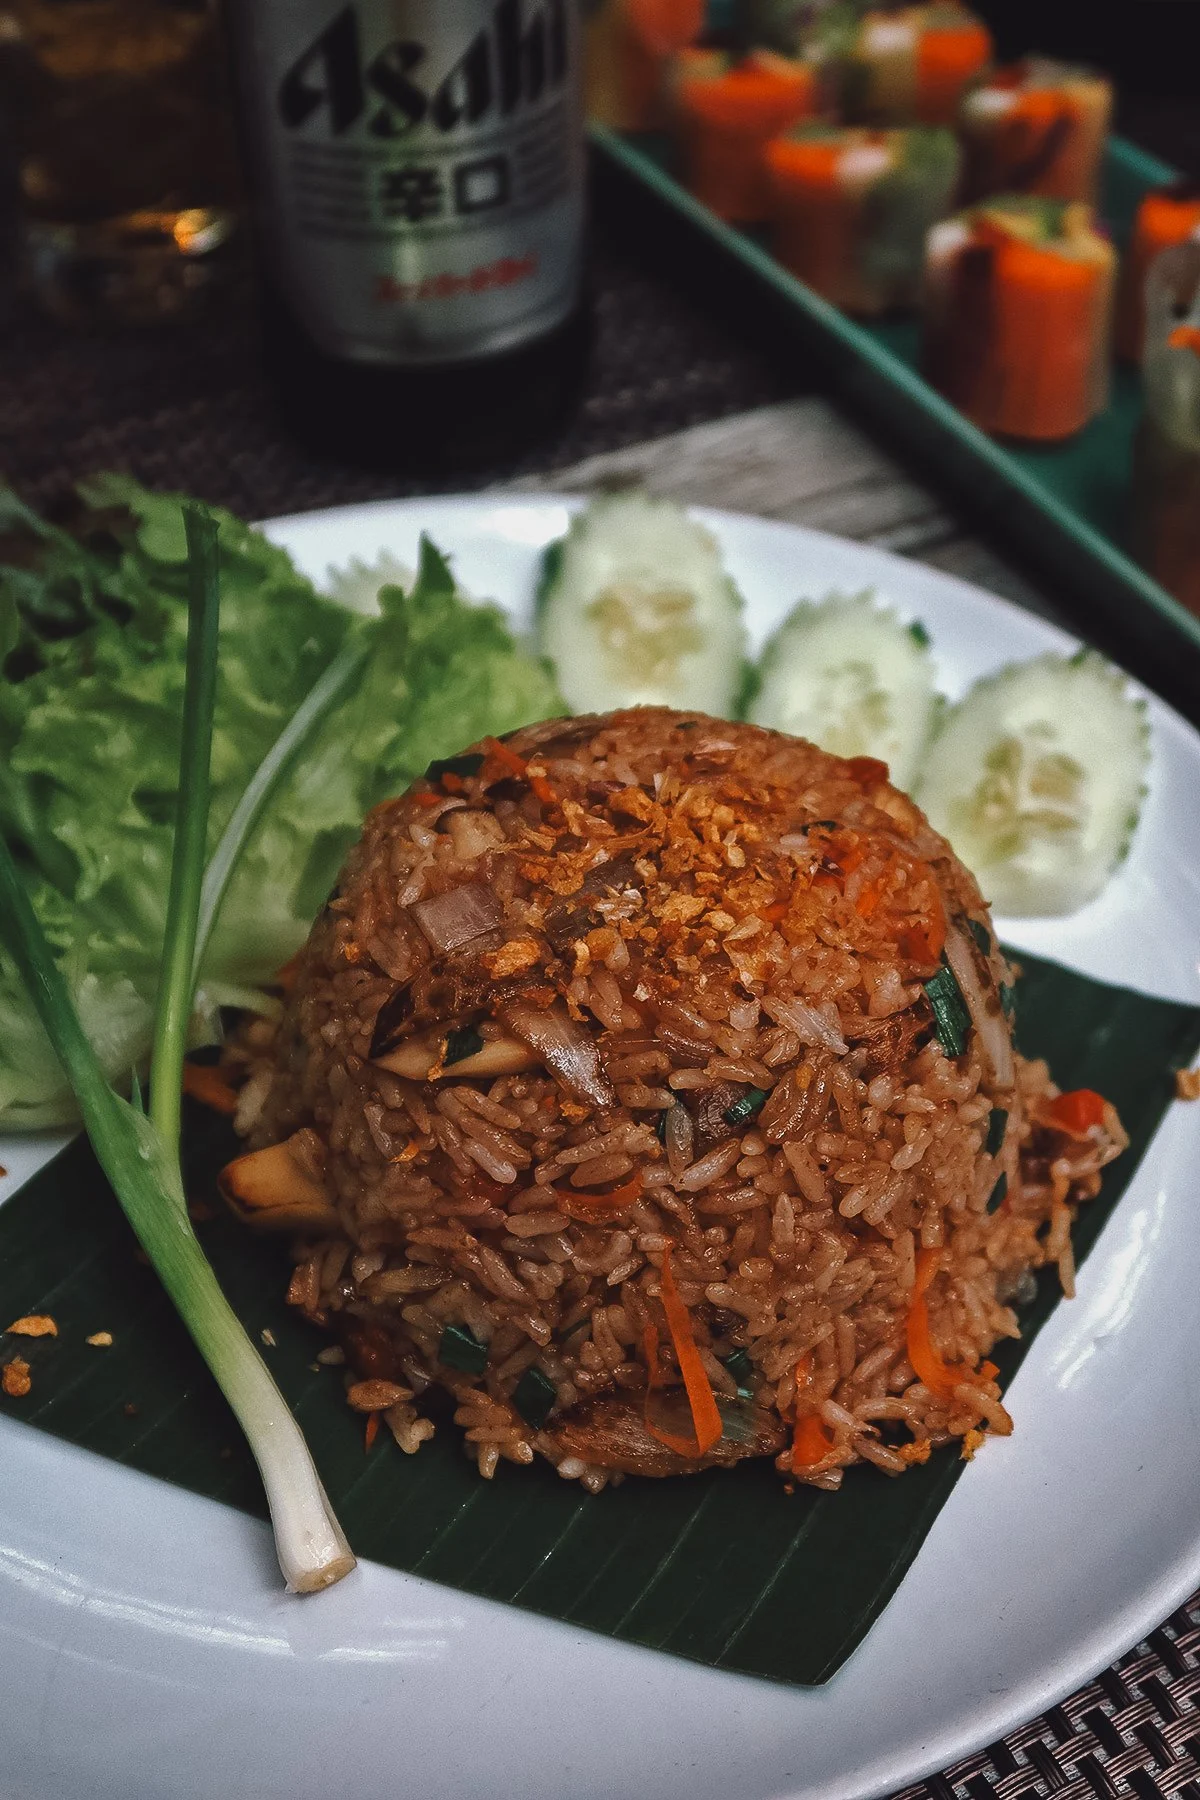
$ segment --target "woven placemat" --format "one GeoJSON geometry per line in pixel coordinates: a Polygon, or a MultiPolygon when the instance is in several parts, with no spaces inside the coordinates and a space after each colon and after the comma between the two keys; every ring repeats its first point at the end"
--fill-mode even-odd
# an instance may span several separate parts
{"type": "Polygon", "coordinates": [[[1198,1593],[1112,1668],[1045,1713],[998,1742],[893,1796],[893,1800],[1031,1800],[1035,1796],[1055,1796],[1057,1800],[1116,1800],[1117,1796],[1136,1795],[1141,1800],[1200,1800],[1200,1597],[1198,1593]]]}
{"type": "MultiPolygon", "coordinates": [[[[183,490],[257,518],[377,498],[436,491],[434,487],[308,457],[281,434],[257,366],[252,284],[243,268],[204,319],[183,328],[73,336],[42,320],[0,285],[0,471],[35,505],[54,508],[75,478],[98,469],[122,469],[155,487],[183,490]]],[[[439,486],[477,486],[571,463],[789,397],[802,390],[802,378],[708,309],[708,296],[684,294],[601,224],[592,243],[597,348],[576,419],[557,437],[522,461],[439,486]]],[[[1108,1672],[1009,1737],[894,1797],[898,1800],[1025,1800],[1029,1796],[1200,1800],[1200,1594],[1108,1672]]]]}
{"type": "Polygon", "coordinates": [[[798,390],[760,352],[721,327],[702,305],[641,268],[602,228],[593,233],[591,273],[596,341],[581,405],[567,429],[520,461],[434,484],[367,472],[307,455],[280,431],[258,364],[253,285],[242,267],[203,318],[182,327],[74,335],[42,319],[18,298],[11,301],[7,323],[0,308],[0,471],[36,506],[54,504],[77,476],[100,469],[121,469],[156,487],[183,490],[255,519],[371,499],[477,486],[575,461],[785,397],[798,390]]]}

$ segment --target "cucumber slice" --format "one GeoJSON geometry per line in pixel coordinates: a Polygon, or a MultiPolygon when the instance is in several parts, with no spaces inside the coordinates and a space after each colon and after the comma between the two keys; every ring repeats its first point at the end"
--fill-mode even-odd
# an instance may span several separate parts
{"type": "Polygon", "coordinates": [[[927,758],[917,797],[931,820],[975,874],[996,910],[1014,915],[1058,915],[1072,912],[1097,895],[1127,852],[1138,817],[1149,761],[1149,735],[1145,704],[1128,693],[1124,677],[1094,652],[1082,651],[1069,658],[1050,654],[981,679],[947,716],[927,758]]]}
{"type": "Polygon", "coordinates": [[[904,788],[912,781],[935,724],[939,705],[928,635],[919,624],[906,625],[892,612],[876,605],[869,591],[853,596],[832,596],[821,603],[802,601],[789,614],[765,648],[758,669],[758,690],[747,711],[752,722],[807,738],[829,752],[848,757],[867,754],[887,763],[893,783],[904,788]]]}
{"type": "Polygon", "coordinates": [[[565,537],[547,548],[538,600],[538,640],[540,651],[554,662],[560,691],[573,711],[601,711],[638,704],[659,704],[729,716],[742,689],[747,648],[741,597],[726,573],[714,537],[673,502],[636,491],[599,497],[574,519],[565,537]]]}

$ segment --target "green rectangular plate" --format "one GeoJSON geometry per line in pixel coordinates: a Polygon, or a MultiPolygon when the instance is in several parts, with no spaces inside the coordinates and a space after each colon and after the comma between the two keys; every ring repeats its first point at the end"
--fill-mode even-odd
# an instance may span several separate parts
{"type": "MultiPolygon", "coordinates": [[[[672,1481],[629,1480],[592,1498],[542,1464],[524,1471],[503,1464],[493,1482],[480,1480],[449,1421],[415,1458],[404,1457],[385,1431],[367,1456],[361,1419],[344,1406],[341,1371],[313,1363],[323,1340],[282,1302],[288,1270],[282,1245],[246,1234],[220,1211],[197,1228],[231,1301],[254,1339],[269,1331],[268,1361],[310,1441],[328,1492],[359,1555],[595,1631],[727,1669],[805,1686],[824,1682],[855,1648],[891,1597],[965,1466],[949,1449],[893,1482],[869,1467],[851,1470],[840,1494],[787,1493],[769,1461],[672,1481]]],[[[117,1461],[260,1515],[264,1507],[255,1469],[231,1415],[136,1245],[85,1141],[79,1138],[0,1209],[0,1325],[31,1311],[55,1316],[57,1338],[0,1340],[0,1358],[21,1354],[33,1365],[33,1391],[24,1399],[0,1398],[3,1412],[117,1461]],[[113,1333],[112,1349],[90,1349],[84,1339],[102,1329],[113,1333]]],[[[1200,1010],[1107,986],[1024,955],[1017,1035],[1027,1053],[1046,1055],[1063,1086],[1094,1086],[1115,1100],[1131,1135],[1131,1149],[1107,1172],[1102,1195],[1082,1210],[1075,1237],[1078,1258],[1086,1257],[1171,1103],[1173,1070],[1188,1063],[1200,1044],[1200,1010]]],[[[215,1170],[238,1148],[226,1121],[191,1108],[186,1181],[191,1202],[213,1202],[215,1170]]],[[[1006,1385],[1059,1296],[1048,1272],[1022,1318],[1024,1338],[995,1352],[1006,1385]]]]}
{"type": "MultiPolygon", "coordinates": [[[[633,180],[676,219],[741,269],[782,309],[796,339],[830,387],[883,427],[993,529],[1000,543],[1017,545],[1056,581],[1082,635],[1095,637],[1195,723],[1200,723],[1200,623],[1126,554],[1131,448],[1141,405],[1141,377],[1126,366],[1115,369],[1110,405],[1084,431],[1062,445],[1032,446],[999,443],[982,433],[928,385],[918,372],[918,326],[911,319],[862,324],[848,318],[774,261],[758,235],[730,227],[690,195],[670,173],[667,144],[657,136],[624,136],[593,124],[591,140],[610,171],[633,180]]],[[[1101,212],[1118,243],[1124,241],[1142,193],[1172,178],[1176,171],[1123,140],[1110,138],[1104,164],[1101,212]]]]}

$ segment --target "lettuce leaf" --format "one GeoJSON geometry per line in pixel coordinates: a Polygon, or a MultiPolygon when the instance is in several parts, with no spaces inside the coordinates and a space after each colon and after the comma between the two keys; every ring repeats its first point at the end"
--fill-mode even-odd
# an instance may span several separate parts
{"type": "MultiPolygon", "coordinates": [[[[180,496],[153,495],[125,476],[103,476],[80,489],[86,510],[71,532],[49,524],[0,491],[0,821],[85,1024],[110,1078],[123,1079],[148,1053],[168,882],[186,641],[186,560],[180,496]]],[[[211,849],[253,770],[313,683],[352,633],[370,634],[371,652],[363,676],[291,773],[248,846],[220,913],[202,972],[200,1010],[211,1016],[219,1004],[272,1004],[262,990],[302,941],[370,807],[404,786],[431,761],[477,738],[564,710],[546,665],[517,646],[499,609],[469,604],[440,553],[424,542],[416,582],[382,589],[378,617],[364,618],[316,592],[283,551],[234,516],[219,511],[222,591],[221,656],[212,763],[211,849]]],[[[34,1129],[71,1123],[75,1105],[11,961],[0,948],[0,1130],[34,1129]]]]}

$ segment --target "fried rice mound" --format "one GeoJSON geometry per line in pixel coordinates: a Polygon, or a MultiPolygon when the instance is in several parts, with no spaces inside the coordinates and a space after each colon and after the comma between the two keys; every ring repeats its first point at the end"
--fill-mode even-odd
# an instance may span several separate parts
{"type": "Polygon", "coordinates": [[[860,1461],[896,1476],[939,1446],[1012,1430],[989,1351],[1019,1331],[1015,1311],[1040,1266],[1054,1263],[1071,1291],[1071,1220],[1124,1140],[1115,1112],[1064,1127],[1047,1068],[1013,1051],[1010,1018],[1013,981],[975,880],[877,761],[839,758],[783,734],[664,708],[545,722],[434,765],[407,793],[376,808],[287,979],[283,1019],[251,1021],[226,1054],[248,1152],[225,1170],[223,1189],[240,1213],[294,1233],[290,1301],[337,1340],[352,1408],[382,1417],[403,1450],[414,1453],[450,1412],[482,1474],[543,1457],[593,1490],[625,1475],[664,1476],[770,1455],[785,1479],[832,1489],[860,1461]]]}

